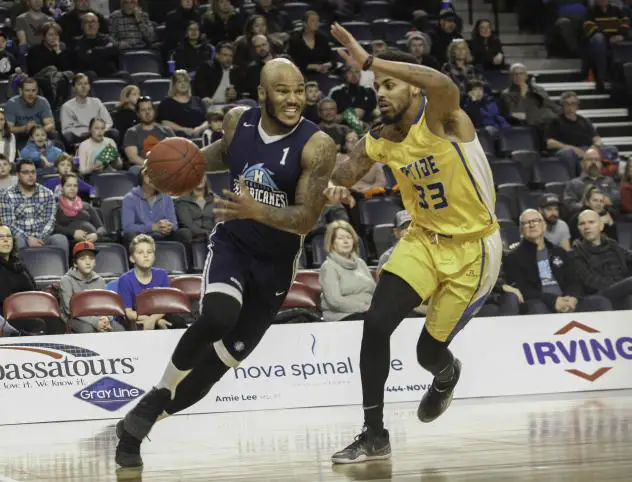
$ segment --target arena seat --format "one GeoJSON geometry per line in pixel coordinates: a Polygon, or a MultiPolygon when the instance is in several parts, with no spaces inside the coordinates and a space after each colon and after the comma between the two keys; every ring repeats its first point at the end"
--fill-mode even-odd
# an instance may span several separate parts
{"type": "Polygon", "coordinates": [[[129,176],[123,172],[112,172],[108,173],[103,173],[93,174],[90,178],[90,182],[95,188],[96,197],[101,199],[117,197],[125,195],[135,187],[135,184],[129,176]]]}
{"type": "Polygon", "coordinates": [[[376,249],[376,253],[378,258],[393,245],[395,241],[395,237],[393,231],[394,226],[391,222],[387,224],[381,224],[373,226],[372,234],[372,238],[376,249]]]}
{"type": "Polygon", "coordinates": [[[102,102],[119,101],[120,99],[120,93],[127,83],[119,79],[96,79],[91,85],[92,96],[99,98],[102,102]]]}
{"type": "Polygon", "coordinates": [[[362,17],[367,21],[371,21],[375,19],[385,18],[389,17],[390,13],[390,7],[387,1],[381,0],[375,0],[371,1],[368,1],[361,5],[361,9],[362,17]]]}
{"type": "Polygon", "coordinates": [[[388,197],[377,197],[366,200],[362,200],[358,202],[358,207],[360,214],[360,221],[362,225],[371,226],[382,224],[392,224],[396,213],[402,209],[402,208],[395,199],[388,197]]]}
{"type": "Polygon", "coordinates": [[[193,265],[192,270],[196,273],[202,273],[206,259],[208,252],[208,244],[199,242],[192,244],[192,251],[193,265]]]}
{"type": "Polygon", "coordinates": [[[178,276],[170,279],[170,286],[177,289],[181,291],[191,300],[199,300],[201,295],[202,281],[201,277],[198,275],[186,275],[182,276],[178,276]]]}
{"type": "Polygon", "coordinates": [[[150,288],[140,292],[136,299],[136,310],[139,315],[165,314],[178,313],[191,313],[191,305],[189,300],[183,292],[174,288],[162,288],[150,288]]]}
{"type": "Polygon", "coordinates": [[[320,293],[321,289],[319,278],[320,274],[319,271],[309,270],[299,270],[296,275],[295,282],[301,283],[307,286],[313,290],[320,293]]]}
{"type": "Polygon", "coordinates": [[[499,152],[503,155],[510,155],[513,151],[524,150],[539,152],[538,145],[532,128],[528,127],[512,127],[514,128],[503,130],[501,131],[499,137],[499,152]]]}
{"type": "Polygon", "coordinates": [[[168,92],[170,85],[170,79],[150,79],[143,82],[140,86],[141,91],[143,95],[151,97],[153,99],[162,99],[167,97],[168,92]]]}
{"type": "Polygon", "coordinates": [[[95,272],[104,277],[118,277],[120,276],[129,270],[129,266],[128,257],[126,249],[123,245],[115,243],[97,243],[96,246],[99,251],[96,256],[95,272]]]}
{"type": "Polygon", "coordinates": [[[125,310],[123,301],[119,294],[111,290],[90,290],[74,293],[70,301],[70,313],[72,318],[87,316],[116,316],[125,317],[125,310]]]}
{"type": "Polygon", "coordinates": [[[370,24],[366,22],[362,21],[350,21],[346,22],[342,22],[341,26],[348,30],[358,41],[371,41],[373,37],[370,24]]]}
{"type": "Polygon", "coordinates": [[[509,248],[513,244],[519,242],[521,238],[519,227],[511,220],[499,220],[500,227],[501,231],[501,237],[505,248],[509,248]]]}
{"type": "Polygon", "coordinates": [[[282,305],[282,309],[297,308],[313,308],[318,309],[319,305],[319,297],[318,293],[307,285],[299,282],[294,282],[291,286],[285,299],[282,305]]]}
{"type": "Polygon", "coordinates": [[[68,261],[64,250],[55,246],[44,246],[36,248],[26,248],[19,250],[24,263],[36,282],[61,278],[68,270],[68,261]]]}
{"type": "Polygon", "coordinates": [[[510,206],[507,200],[503,197],[497,197],[495,207],[495,213],[498,219],[503,219],[510,220],[514,218],[514,215],[510,206]]]}
{"type": "Polygon", "coordinates": [[[288,2],[283,5],[283,9],[287,14],[290,22],[302,21],[305,14],[310,9],[310,5],[308,3],[300,2],[288,2]]]}
{"type": "Polygon", "coordinates": [[[3,306],[4,318],[9,321],[22,319],[43,318],[61,318],[59,306],[55,297],[50,293],[39,291],[27,291],[25,292],[15,293],[7,297],[4,301],[3,306]]]}
{"type": "Polygon", "coordinates": [[[385,25],[385,35],[383,38],[387,43],[391,44],[395,44],[399,40],[405,38],[406,34],[412,30],[413,30],[413,26],[410,22],[406,21],[394,20],[389,20],[385,25]]]}
{"type": "Polygon", "coordinates": [[[184,245],[177,241],[156,241],[156,258],[155,267],[163,269],[171,275],[178,274],[185,274],[188,270],[188,265],[186,251],[184,245]]]}
{"type": "Polygon", "coordinates": [[[511,184],[525,184],[525,180],[519,165],[516,162],[508,160],[493,162],[490,166],[492,170],[494,181],[496,185],[511,184]]]}
{"type": "Polygon", "coordinates": [[[120,63],[121,69],[133,74],[138,73],[150,73],[161,74],[163,73],[162,62],[160,55],[158,52],[150,50],[137,50],[123,53],[120,56],[120,63]]]}
{"type": "Polygon", "coordinates": [[[569,173],[566,165],[562,160],[552,159],[539,163],[537,167],[539,180],[546,184],[551,182],[564,183],[570,181],[571,177],[569,173]]]}
{"type": "Polygon", "coordinates": [[[100,208],[102,214],[102,218],[107,232],[118,239],[120,236],[122,229],[121,213],[122,197],[118,197],[106,198],[102,200],[100,208]]]}

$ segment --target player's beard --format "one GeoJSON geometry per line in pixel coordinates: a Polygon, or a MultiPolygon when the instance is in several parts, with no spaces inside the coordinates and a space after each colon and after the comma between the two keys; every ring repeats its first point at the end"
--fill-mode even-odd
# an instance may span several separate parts
{"type": "Polygon", "coordinates": [[[393,115],[382,115],[381,118],[382,123],[387,124],[395,124],[399,123],[402,119],[405,112],[407,111],[411,104],[410,99],[408,103],[400,109],[400,111],[393,115]]]}
{"type": "Polygon", "coordinates": [[[275,112],[274,105],[268,96],[265,98],[264,105],[267,116],[281,129],[284,130],[290,130],[294,128],[297,123],[289,125],[281,121],[277,116],[275,112]]]}

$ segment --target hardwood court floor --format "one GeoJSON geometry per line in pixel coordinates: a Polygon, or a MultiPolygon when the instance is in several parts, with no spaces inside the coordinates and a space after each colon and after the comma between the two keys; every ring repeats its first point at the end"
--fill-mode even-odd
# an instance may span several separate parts
{"type": "MultiPolygon", "coordinates": [[[[331,468],[329,456],[351,440],[361,425],[361,411],[359,406],[172,417],[158,424],[143,447],[145,468],[142,474],[120,471],[117,476],[113,456],[116,442],[112,421],[38,424],[0,427],[0,481],[114,481],[118,480],[157,481],[329,481],[384,480],[434,482],[544,481],[549,482],[591,482],[632,480],[632,391],[468,400],[457,400],[443,417],[428,426],[416,420],[416,404],[407,403],[387,405],[386,415],[393,451],[392,461],[331,468]]],[[[24,406],[1,409],[27,410],[38,408],[24,406]]]]}

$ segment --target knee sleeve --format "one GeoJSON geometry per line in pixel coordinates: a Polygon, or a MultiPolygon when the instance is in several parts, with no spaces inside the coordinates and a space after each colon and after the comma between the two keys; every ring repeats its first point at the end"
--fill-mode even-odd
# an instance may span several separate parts
{"type": "Polygon", "coordinates": [[[422,367],[436,376],[448,366],[454,362],[454,358],[451,352],[448,348],[448,343],[438,341],[430,335],[424,326],[417,345],[417,355],[418,361],[422,367]]]}
{"type": "Polygon", "coordinates": [[[204,333],[205,341],[212,342],[219,340],[226,334],[236,325],[241,309],[241,305],[239,301],[233,297],[224,293],[213,292],[205,294],[202,300],[202,308],[200,316],[194,325],[199,325],[198,330],[204,333]]]}

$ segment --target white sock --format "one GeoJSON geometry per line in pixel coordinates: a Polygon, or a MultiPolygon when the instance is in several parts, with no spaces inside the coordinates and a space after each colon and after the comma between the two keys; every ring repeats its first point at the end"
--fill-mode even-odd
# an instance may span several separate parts
{"type": "Polygon", "coordinates": [[[178,370],[170,359],[162,378],[156,386],[157,389],[165,388],[169,389],[171,393],[171,398],[173,399],[175,395],[175,391],[177,386],[192,370],[178,370]]]}

